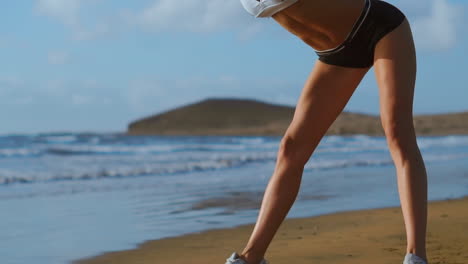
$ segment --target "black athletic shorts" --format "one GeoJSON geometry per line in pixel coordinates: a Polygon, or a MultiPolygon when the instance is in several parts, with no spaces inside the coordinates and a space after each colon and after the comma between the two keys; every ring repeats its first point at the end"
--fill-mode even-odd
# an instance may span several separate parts
{"type": "Polygon", "coordinates": [[[329,64],[347,67],[362,68],[366,68],[373,65],[375,46],[380,39],[400,25],[405,20],[405,15],[396,7],[382,0],[366,0],[365,6],[358,19],[355,23],[351,31],[344,42],[338,46],[332,49],[314,52],[318,55],[320,61],[329,64]]]}

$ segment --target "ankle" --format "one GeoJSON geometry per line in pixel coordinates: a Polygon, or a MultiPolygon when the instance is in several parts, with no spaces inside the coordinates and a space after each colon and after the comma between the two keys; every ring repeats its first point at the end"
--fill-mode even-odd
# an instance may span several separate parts
{"type": "Polygon", "coordinates": [[[424,250],[419,250],[412,248],[408,248],[406,254],[411,253],[423,259],[427,262],[427,258],[426,251],[424,250]]]}
{"type": "Polygon", "coordinates": [[[247,253],[243,253],[238,256],[249,264],[261,264],[259,263],[263,260],[263,256],[256,256],[252,254],[247,253]]]}

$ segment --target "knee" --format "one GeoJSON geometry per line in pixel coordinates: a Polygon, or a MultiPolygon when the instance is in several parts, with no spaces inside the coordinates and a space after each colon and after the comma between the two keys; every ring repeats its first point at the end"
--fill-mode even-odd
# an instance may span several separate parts
{"type": "Polygon", "coordinates": [[[303,168],[307,162],[310,156],[307,152],[304,145],[299,142],[291,136],[285,135],[281,140],[278,152],[278,161],[288,166],[298,167],[299,168],[303,168]]]}
{"type": "Polygon", "coordinates": [[[416,137],[414,127],[412,121],[411,122],[393,119],[387,121],[383,123],[383,126],[388,146],[391,152],[396,153],[402,154],[409,153],[417,149],[416,137]]]}

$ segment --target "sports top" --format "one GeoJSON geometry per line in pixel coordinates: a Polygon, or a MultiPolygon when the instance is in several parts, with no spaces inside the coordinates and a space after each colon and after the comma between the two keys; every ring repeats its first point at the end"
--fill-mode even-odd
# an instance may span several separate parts
{"type": "Polygon", "coordinates": [[[240,0],[245,10],[255,17],[270,17],[276,13],[290,6],[299,0],[240,0]]]}

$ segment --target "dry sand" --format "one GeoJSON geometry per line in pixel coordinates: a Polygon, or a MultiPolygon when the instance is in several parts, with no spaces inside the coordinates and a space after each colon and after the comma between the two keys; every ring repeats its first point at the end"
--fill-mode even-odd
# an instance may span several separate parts
{"type": "MultiPolygon", "coordinates": [[[[276,234],[265,257],[273,264],[352,264],[401,264],[405,251],[406,244],[402,214],[399,207],[345,212],[314,217],[286,219],[276,234]]],[[[219,264],[224,264],[226,259],[234,251],[241,252],[254,226],[250,224],[228,229],[217,229],[176,237],[144,242],[137,249],[131,250],[107,253],[96,257],[75,262],[81,264],[219,264]]],[[[438,201],[429,203],[428,233],[427,238],[428,259],[430,264],[468,264],[468,196],[462,199],[438,201]]]]}

